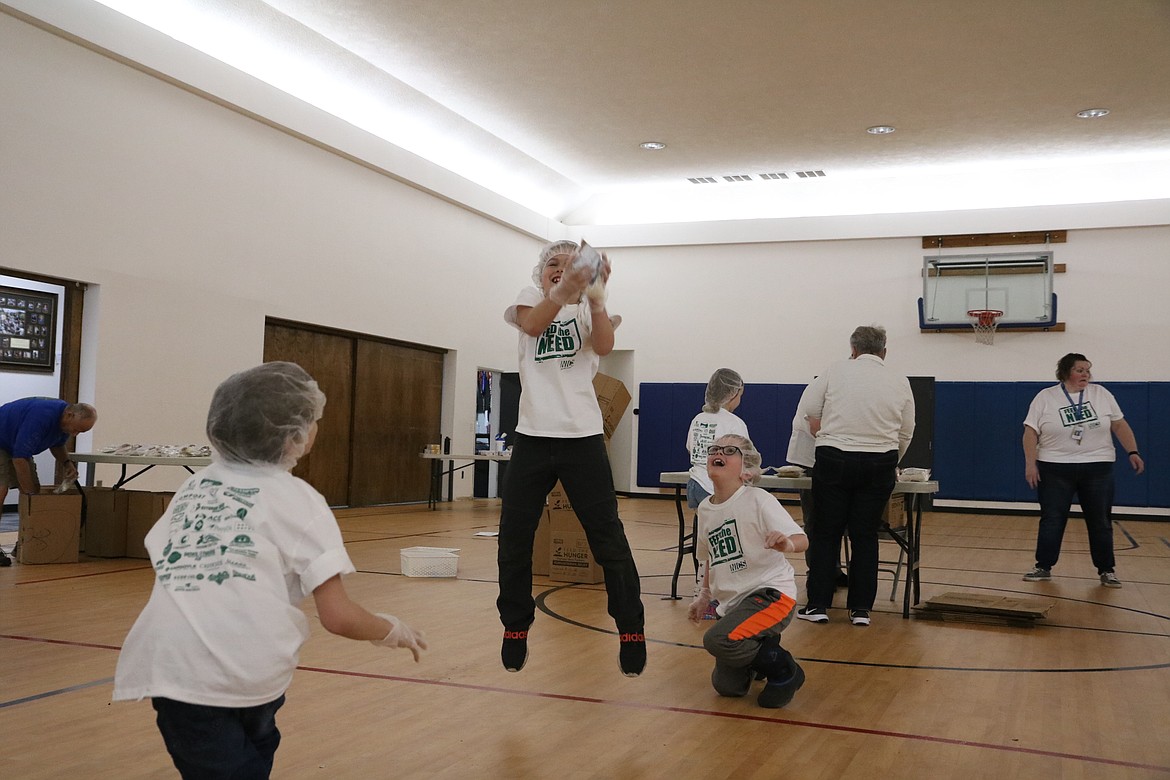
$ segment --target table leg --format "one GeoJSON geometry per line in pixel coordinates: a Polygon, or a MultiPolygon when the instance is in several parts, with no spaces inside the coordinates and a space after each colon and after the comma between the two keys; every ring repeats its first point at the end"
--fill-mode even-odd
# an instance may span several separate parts
{"type": "Polygon", "coordinates": [[[428,496],[428,509],[433,511],[436,507],[440,476],[439,473],[439,461],[436,459],[430,459],[430,480],[428,496]]]}
{"type": "Polygon", "coordinates": [[[684,499],[681,486],[675,485],[675,503],[678,522],[678,538],[677,555],[671,582],[671,592],[669,596],[663,598],[663,600],[678,600],[682,597],[677,594],[678,581],[683,560],[686,553],[685,545],[686,535],[686,522],[682,507],[684,499]]]}
{"type": "Polygon", "coordinates": [[[909,619],[911,605],[919,602],[919,567],[921,511],[920,493],[907,494],[906,500],[908,505],[906,509],[907,527],[907,578],[904,584],[903,611],[903,619],[909,619]]]}

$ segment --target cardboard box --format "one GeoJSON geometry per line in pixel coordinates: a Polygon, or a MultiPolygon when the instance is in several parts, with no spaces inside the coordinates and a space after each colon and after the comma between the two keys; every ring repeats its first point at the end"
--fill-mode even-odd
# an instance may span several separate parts
{"type": "Polygon", "coordinates": [[[883,511],[882,519],[883,523],[893,529],[905,528],[906,524],[905,503],[905,494],[895,493],[891,497],[886,507],[883,511]]]}
{"type": "Polygon", "coordinates": [[[549,510],[559,510],[572,509],[562,483],[558,480],[554,486],[553,490],[549,493],[546,502],[549,510]]]}
{"type": "Polygon", "coordinates": [[[76,563],[79,558],[79,544],[82,496],[76,492],[57,495],[52,493],[52,488],[44,488],[40,495],[19,495],[18,563],[26,564],[76,563]]]}
{"type": "Polygon", "coordinates": [[[617,426],[620,422],[632,399],[631,395],[623,383],[618,379],[599,373],[594,376],[593,383],[602,413],[604,435],[607,440],[611,438],[617,426]]]}
{"type": "Polygon", "coordinates": [[[550,524],[549,513],[547,509],[542,515],[534,539],[532,562],[532,571],[534,575],[548,576],[550,572],[550,524]]]}
{"type": "Polygon", "coordinates": [[[549,510],[550,544],[549,578],[555,581],[595,584],[604,581],[604,572],[594,559],[583,529],[575,514],[570,510],[549,510]]]}
{"type": "Polygon", "coordinates": [[[165,511],[174,493],[170,492],[124,491],[128,496],[125,553],[126,558],[149,558],[144,542],[145,536],[165,511]]]}
{"type": "Polygon", "coordinates": [[[124,557],[126,553],[128,506],[128,491],[96,487],[85,489],[85,519],[83,539],[83,549],[88,556],[101,557],[124,557]]]}

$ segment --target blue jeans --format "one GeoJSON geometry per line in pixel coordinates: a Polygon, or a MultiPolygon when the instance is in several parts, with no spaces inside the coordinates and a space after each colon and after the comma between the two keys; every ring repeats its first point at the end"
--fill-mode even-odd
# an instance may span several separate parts
{"type": "Polygon", "coordinates": [[[691,477],[686,485],[687,497],[687,504],[690,509],[696,509],[702,501],[711,495],[702,487],[703,486],[691,477]]]}
{"type": "Polygon", "coordinates": [[[157,714],[156,722],[175,766],[185,780],[261,780],[269,778],[281,736],[275,722],[275,713],[286,701],[283,695],[274,701],[253,707],[231,708],[197,705],[156,697],[151,700],[157,714]]]}
{"type": "Polygon", "coordinates": [[[812,476],[812,496],[815,503],[815,521],[809,535],[807,593],[808,607],[829,608],[832,604],[843,534],[848,534],[851,552],[847,606],[850,610],[871,610],[877,594],[878,556],[878,534],[882,524],[882,515],[895,486],[898,455],[897,450],[881,453],[844,451],[833,447],[817,447],[812,476]]]}
{"type": "Polygon", "coordinates": [[[1074,495],[1082,508],[1088,534],[1091,558],[1099,574],[1113,571],[1115,564],[1111,515],[1114,496],[1113,462],[1065,463],[1037,461],[1039,477],[1037,491],[1040,508],[1040,520],[1036,548],[1036,565],[1050,570],[1058,561],[1065,529],[1074,495]]]}
{"type": "Polygon", "coordinates": [[[535,437],[517,433],[503,487],[498,546],[499,592],[497,606],[504,628],[513,632],[527,629],[535,618],[535,603],[532,593],[532,557],[535,532],[545,508],[546,497],[559,478],[586,535],[592,554],[604,571],[609,613],[621,633],[642,633],[644,629],[644,611],[640,595],[640,577],[618,513],[611,468],[602,435],[579,438],[535,437]]]}

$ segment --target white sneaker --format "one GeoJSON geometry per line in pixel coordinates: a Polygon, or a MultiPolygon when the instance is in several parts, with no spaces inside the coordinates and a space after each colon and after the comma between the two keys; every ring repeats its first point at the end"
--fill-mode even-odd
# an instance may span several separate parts
{"type": "Polygon", "coordinates": [[[1121,588],[1122,584],[1116,576],[1114,572],[1108,572],[1100,574],[1100,581],[1102,586],[1112,588],[1121,588]]]}
{"type": "Polygon", "coordinates": [[[1051,580],[1051,570],[1040,566],[1036,566],[1024,575],[1022,579],[1029,582],[1042,581],[1047,581],[1051,580]]]}

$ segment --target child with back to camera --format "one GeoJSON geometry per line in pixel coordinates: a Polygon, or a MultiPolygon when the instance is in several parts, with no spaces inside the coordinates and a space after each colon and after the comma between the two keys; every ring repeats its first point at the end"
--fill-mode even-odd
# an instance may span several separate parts
{"type": "Polygon", "coordinates": [[[152,699],[159,729],[176,768],[184,778],[269,777],[281,735],[274,721],[310,630],[299,603],[311,593],[322,625],[331,633],[381,646],[410,649],[416,662],[427,645],[422,635],[391,615],[371,613],[349,599],[340,576],[356,571],[344,548],[339,528],[322,495],[288,472],[312,447],[326,399],[314,380],[296,363],[272,362],[235,374],[219,385],[211,401],[206,430],[215,455],[211,464],[188,478],[144,540],[156,573],[151,597],[126,638],[117,666],[113,700],[152,699]]]}
{"type": "Polygon", "coordinates": [[[797,591],[794,569],[783,554],[804,552],[809,540],[779,502],[766,491],[749,484],[760,476],[761,457],[750,440],[738,435],[724,435],[708,448],[707,466],[715,492],[698,506],[698,557],[706,563],[703,586],[689,608],[688,617],[697,624],[713,599],[718,599],[718,621],[704,634],[704,647],[716,660],[710,681],[721,696],[740,697],[747,695],[754,677],[767,680],[756,701],[761,708],[779,708],[788,704],[805,680],[804,672],[789,652],[779,645],[781,633],[795,616],[797,591]]]}

